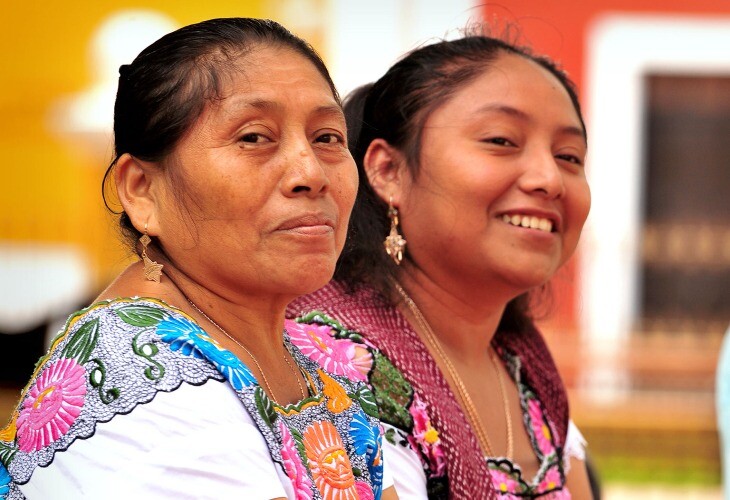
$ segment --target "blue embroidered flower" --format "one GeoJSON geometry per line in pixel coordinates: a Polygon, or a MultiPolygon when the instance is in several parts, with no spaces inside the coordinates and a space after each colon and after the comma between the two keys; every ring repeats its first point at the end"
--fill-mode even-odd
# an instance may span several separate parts
{"type": "Polygon", "coordinates": [[[0,498],[4,498],[9,492],[9,487],[11,480],[9,473],[5,467],[1,462],[0,465],[0,498]]]}
{"type": "Polygon", "coordinates": [[[170,344],[171,350],[178,351],[187,356],[192,356],[198,358],[203,358],[202,353],[197,349],[194,341],[191,335],[200,336],[202,330],[195,324],[184,318],[172,317],[167,317],[157,325],[156,333],[160,336],[162,340],[170,344]]]}
{"type": "Polygon", "coordinates": [[[216,368],[227,379],[236,390],[240,390],[244,387],[256,384],[256,380],[247,366],[238,358],[229,351],[222,348],[202,330],[199,326],[185,318],[169,317],[158,324],[156,332],[162,340],[170,344],[170,348],[174,351],[179,351],[184,355],[209,360],[216,368]]]}
{"type": "Polygon", "coordinates": [[[364,413],[361,411],[354,415],[353,419],[350,424],[350,432],[353,438],[355,451],[360,455],[365,455],[374,490],[375,499],[378,500],[381,496],[383,472],[383,462],[381,454],[381,430],[379,425],[371,425],[364,413]]]}

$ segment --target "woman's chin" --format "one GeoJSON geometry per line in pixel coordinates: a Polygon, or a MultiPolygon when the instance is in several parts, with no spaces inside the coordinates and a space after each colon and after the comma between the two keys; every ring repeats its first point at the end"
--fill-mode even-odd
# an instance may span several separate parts
{"type": "Polygon", "coordinates": [[[290,275],[290,287],[299,296],[311,293],[326,285],[332,278],[334,274],[336,262],[329,260],[324,260],[318,261],[316,260],[294,267],[290,275]]]}

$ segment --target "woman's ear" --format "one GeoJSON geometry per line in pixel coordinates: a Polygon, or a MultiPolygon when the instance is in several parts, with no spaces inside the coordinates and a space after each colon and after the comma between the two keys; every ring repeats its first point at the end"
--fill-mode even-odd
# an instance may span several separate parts
{"type": "Polygon", "coordinates": [[[394,205],[399,206],[405,178],[408,174],[406,161],[402,153],[382,138],[378,138],[371,142],[364,156],[363,163],[365,172],[373,189],[384,202],[388,203],[391,197],[394,205]]]}
{"type": "Polygon", "coordinates": [[[159,167],[150,163],[138,159],[125,152],[118,160],[115,169],[115,180],[117,192],[120,202],[135,228],[140,232],[144,232],[146,224],[148,235],[153,236],[159,235],[159,227],[157,215],[157,201],[153,184],[159,181],[159,167]]]}

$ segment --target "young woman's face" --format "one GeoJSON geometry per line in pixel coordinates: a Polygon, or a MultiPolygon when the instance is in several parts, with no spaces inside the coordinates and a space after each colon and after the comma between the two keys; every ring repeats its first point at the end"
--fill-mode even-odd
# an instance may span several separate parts
{"type": "Polygon", "coordinates": [[[420,171],[416,179],[406,174],[400,198],[401,223],[408,249],[417,266],[438,278],[456,280],[461,284],[501,286],[517,294],[547,281],[574,251],[590,207],[590,193],[584,170],[586,147],[581,124],[567,92],[555,77],[533,62],[516,55],[500,55],[485,71],[430,114],[425,123],[421,138],[420,171]]]}
{"type": "Polygon", "coordinates": [[[238,69],[224,75],[222,99],[209,102],[201,116],[164,163],[165,178],[159,196],[160,242],[170,259],[196,281],[221,294],[237,293],[297,295],[310,292],[325,284],[332,276],[337,258],[344,244],[347,226],[357,187],[357,170],[347,148],[344,116],[327,82],[309,60],[288,48],[255,48],[236,60],[238,69]]]}

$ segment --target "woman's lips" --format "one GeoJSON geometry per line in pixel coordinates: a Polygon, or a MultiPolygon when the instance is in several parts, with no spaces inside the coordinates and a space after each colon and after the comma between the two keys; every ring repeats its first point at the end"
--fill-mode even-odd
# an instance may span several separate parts
{"type": "Polygon", "coordinates": [[[335,226],[335,218],[325,214],[307,214],[288,219],[282,223],[277,228],[278,231],[291,232],[308,235],[319,235],[333,233],[335,226]]]}

